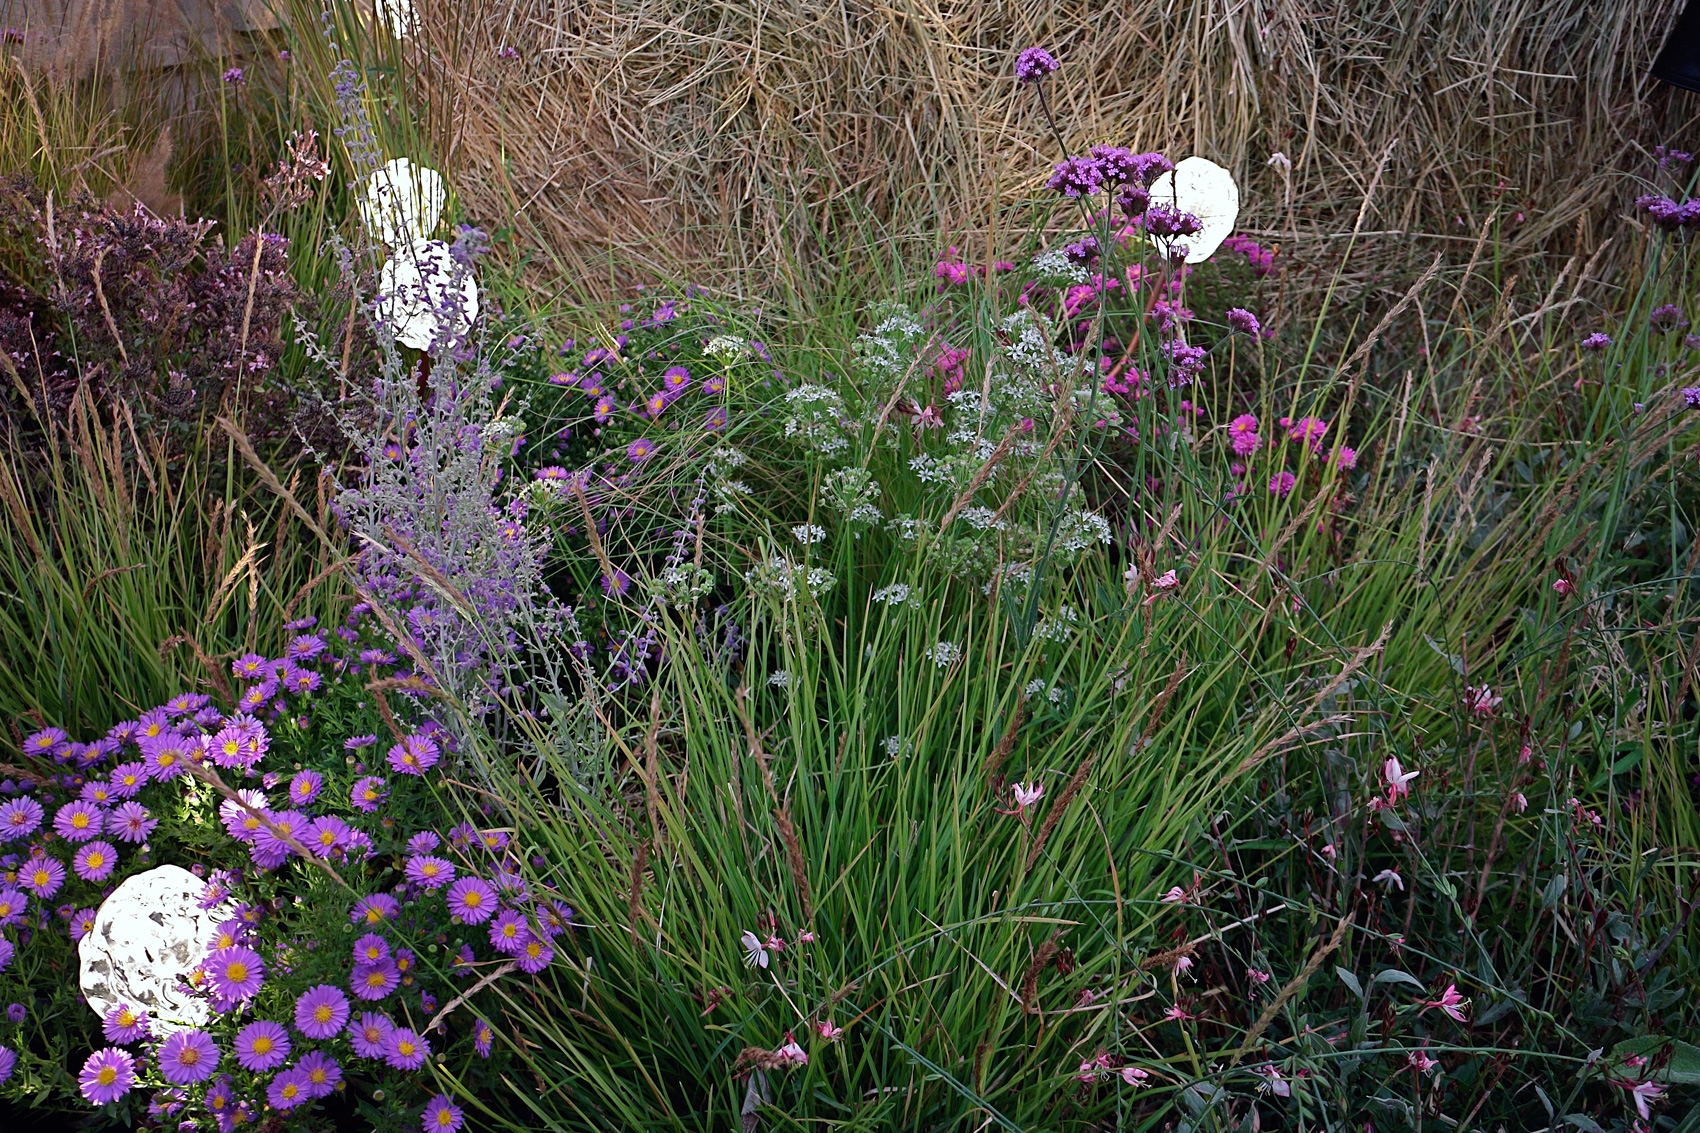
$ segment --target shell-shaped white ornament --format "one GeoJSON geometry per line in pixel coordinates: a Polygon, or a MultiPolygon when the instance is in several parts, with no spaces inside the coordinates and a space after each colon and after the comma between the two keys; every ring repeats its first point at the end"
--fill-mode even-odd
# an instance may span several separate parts
{"type": "Polygon", "coordinates": [[[406,40],[418,30],[418,15],[411,0],[374,0],[374,8],[377,18],[389,28],[393,37],[398,40],[406,40]]]}
{"type": "Polygon", "coordinates": [[[455,343],[470,330],[479,310],[479,292],[472,270],[456,261],[443,241],[417,241],[399,249],[380,269],[375,318],[389,329],[399,343],[421,350],[431,350],[455,343]]]}
{"type": "Polygon", "coordinates": [[[152,1035],[158,1037],[206,1023],[210,1009],[206,1001],[182,991],[178,982],[201,964],[219,923],[231,913],[228,905],[205,911],[198,906],[206,883],[184,868],[166,865],[127,878],[99,907],[93,929],[79,942],[80,988],[90,1007],[101,1017],[120,1004],[147,1011],[152,1035]]]}
{"type": "Polygon", "coordinates": [[[1239,192],[1232,175],[1223,167],[1207,159],[1194,156],[1178,162],[1174,171],[1162,174],[1154,180],[1149,190],[1152,202],[1168,205],[1198,218],[1203,230],[1194,236],[1176,238],[1188,248],[1186,263],[1200,263],[1210,258],[1234,228],[1239,208],[1239,192]]]}
{"type": "Polygon", "coordinates": [[[406,158],[395,158],[372,173],[364,183],[357,204],[361,218],[374,237],[384,244],[397,249],[427,238],[435,229],[446,202],[446,181],[436,170],[417,164],[406,158]]]}

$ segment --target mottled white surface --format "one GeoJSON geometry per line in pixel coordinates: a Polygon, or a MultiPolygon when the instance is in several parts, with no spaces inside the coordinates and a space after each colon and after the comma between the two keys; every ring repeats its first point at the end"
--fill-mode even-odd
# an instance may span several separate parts
{"type": "Polygon", "coordinates": [[[446,184],[441,174],[430,168],[418,165],[406,158],[395,158],[368,176],[357,203],[362,220],[376,239],[399,251],[414,243],[427,239],[436,228],[446,201],[446,184]]]}
{"type": "Polygon", "coordinates": [[[178,981],[201,963],[218,924],[229,914],[228,906],[208,911],[197,907],[205,882],[179,866],[167,865],[127,878],[99,908],[94,927],[79,944],[81,990],[93,1010],[102,1017],[115,1005],[125,1004],[146,1011],[155,1037],[207,1022],[208,1004],[179,990],[178,981]]]}
{"type": "Polygon", "coordinates": [[[1229,171],[1214,162],[1195,156],[1181,160],[1172,173],[1164,173],[1154,180],[1150,188],[1151,199],[1196,216],[1202,224],[1202,231],[1194,236],[1177,238],[1188,247],[1186,263],[1200,263],[1210,258],[1235,227],[1239,206],[1239,195],[1236,183],[1229,171]]]}
{"type": "Polygon", "coordinates": [[[478,312],[478,287],[471,271],[455,262],[446,243],[439,241],[419,241],[399,250],[380,270],[376,314],[379,321],[390,328],[399,343],[421,350],[430,350],[463,337],[470,328],[478,312]],[[443,316],[452,313],[455,326],[443,327],[443,316]]]}

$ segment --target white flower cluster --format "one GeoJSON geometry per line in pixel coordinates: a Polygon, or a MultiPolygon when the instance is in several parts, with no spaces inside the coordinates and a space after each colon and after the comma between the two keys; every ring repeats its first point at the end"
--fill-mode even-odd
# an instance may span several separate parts
{"type": "Polygon", "coordinates": [[[742,338],[729,335],[721,335],[709,339],[704,345],[705,352],[723,361],[730,361],[745,356],[749,351],[748,343],[742,338]]]}
{"type": "Polygon", "coordinates": [[[1041,253],[1031,261],[1031,268],[1034,274],[1049,283],[1084,284],[1090,281],[1090,274],[1084,266],[1069,258],[1065,250],[1058,248],[1041,253]]]}
{"type": "Polygon", "coordinates": [[[861,364],[870,374],[890,380],[896,379],[907,370],[916,351],[926,338],[926,330],[908,309],[896,304],[880,304],[871,312],[877,321],[874,329],[859,338],[855,348],[861,364]]]}
{"type": "Polygon", "coordinates": [[[1056,546],[1064,554],[1075,555],[1087,549],[1094,543],[1107,545],[1111,540],[1111,531],[1108,521],[1096,513],[1086,510],[1074,510],[1064,517],[1059,525],[1056,546]]]}
{"type": "Polygon", "coordinates": [[[1048,379],[1068,371],[1074,363],[1066,354],[1052,344],[1052,332],[1041,315],[1029,308],[1025,308],[1004,319],[1000,326],[1009,340],[1003,352],[1009,361],[1035,375],[1048,379]]]}
{"type": "Polygon", "coordinates": [[[1033,632],[1034,637],[1043,640],[1061,642],[1067,641],[1072,635],[1074,623],[1078,620],[1077,612],[1071,607],[1064,605],[1059,608],[1055,617],[1043,619],[1038,623],[1033,632]]]}
{"type": "Polygon", "coordinates": [[[910,586],[900,583],[895,583],[876,590],[872,596],[874,601],[890,606],[901,606],[908,602],[913,593],[910,586]]]}
{"type": "Polygon", "coordinates": [[[745,581],[755,589],[773,594],[787,601],[793,601],[801,594],[819,596],[827,592],[836,582],[835,576],[822,568],[807,568],[779,556],[772,556],[767,562],[745,573],[745,581]]]}
{"type": "Polygon", "coordinates": [[[893,759],[909,754],[913,749],[912,743],[905,737],[893,734],[884,740],[884,748],[888,756],[893,759]]]}
{"type": "Polygon", "coordinates": [[[827,478],[823,493],[826,503],[841,514],[851,524],[870,525],[878,523],[883,517],[878,505],[880,486],[866,469],[857,467],[836,470],[827,478]]]}
{"type": "Polygon", "coordinates": [[[786,394],[787,412],[784,428],[784,435],[805,440],[820,454],[830,456],[842,451],[849,445],[840,423],[844,415],[843,400],[837,392],[825,386],[804,384],[786,394]]]}
{"type": "Polygon", "coordinates": [[[736,508],[738,497],[753,495],[748,483],[730,477],[730,472],[744,465],[748,458],[739,450],[730,446],[722,446],[713,450],[704,466],[705,476],[711,481],[710,491],[716,501],[715,514],[723,514],[736,508]]]}
{"type": "Polygon", "coordinates": [[[939,667],[945,667],[953,663],[961,657],[961,647],[957,644],[948,640],[941,640],[924,652],[924,656],[935,663],[939,667]]]}
{"type": "Polygon", "coordinates": [[[783,690],[789,688],[793,682],[793,675],[787,670],[780,669],[769,675],[768,684],[774,688],[783,690]]]}
{"type": "Polygon", "coordinates": [[[708,570],[692,563],[685,563],[665,570],[651,584],[651,591],[678,604],[686,604],[696,601],[713,590],[716,577],[708,570]]]}
{"type": "Polygon", "coordinates": [[[813,524],[792,526],[791,533],[798,542],[806,546],[822,542],[826,539],[827,533],[823,527],[813,524]]]}
{"type": "Polygon", "coordinates": [[[1043,694],[1050,703],[1055,704],[1060,703],[1063,695],[1063,689],[1059,686],[1052,685],[1047,688],[1047,682],[1042,678],[1035,678],[1026,685],[1023,691],[1024,699],[1030,700],[1043,694]]]}

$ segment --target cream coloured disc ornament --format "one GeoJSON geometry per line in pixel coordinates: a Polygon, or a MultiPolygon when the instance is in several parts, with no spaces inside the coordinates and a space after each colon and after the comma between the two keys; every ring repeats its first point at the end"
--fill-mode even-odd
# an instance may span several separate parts
{"type": "Polygon", "coordinates": [[[1202,226],[1201,233],[1175,239],[1187,247],[1186,263],[1200,263],[1210,258],[1235,227],[1239,206],[1239,192],[1232,176],[1225,168],[1206,159],[1194,156],[1180,160],[1173,172],[1160,174],[1149,188],[1151,202],[1168,205],[1198,218],[1202,226]]]}
{"type": "Polygon", "coordinates": [[[375,238],[393,248],[400,249],[411,243],[426,239],[435,230],[446,201],[446,183],[439,171],[397,157],[373,172],[364,183],[357,205],[361,218],[375,238]]]}
{"type": "Polygon", "coordinates": [[[206,883],[181,867],[167,864],[126,879],[99,908],[93,929],[79,942],[80,988],[90,1007],[102,1017],[114,1006],[126,1005],[146,1011],[155,1037],[204,1024],[210,1012],[206,1001],[182,991],[178,982],[201,963],[218,924],[230,913],[228,906],[203,911],[198,905],[206,883]]]}
{"type": "Polygon", "coordinates": [[[478,314],[479,292],[472,270],[456,262],[447,244],[441,241],[420,241],[399,249],[380,269],[375,315],[378,321],[389,328],[399,343],[421,350],[433,350],[460,340],[471,327],[478,314]]]}

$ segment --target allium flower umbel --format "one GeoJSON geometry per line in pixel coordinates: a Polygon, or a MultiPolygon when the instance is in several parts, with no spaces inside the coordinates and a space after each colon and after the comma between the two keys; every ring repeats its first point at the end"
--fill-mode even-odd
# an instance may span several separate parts
{"type": "Polygon", "coordinates": [[[1058,70],[1061,64],[1046,50],[1037,46],[1030,46],[1022,51],[1018,56],[1015,67],[1016,78],[1020,84],[1033,84],[1058,70]]]}

